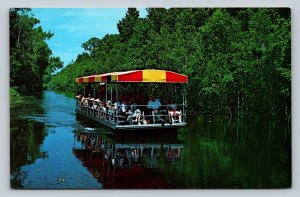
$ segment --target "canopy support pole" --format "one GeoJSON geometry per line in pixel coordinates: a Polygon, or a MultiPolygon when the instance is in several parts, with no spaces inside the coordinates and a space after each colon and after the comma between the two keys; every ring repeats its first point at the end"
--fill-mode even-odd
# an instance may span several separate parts
{"type": "Polygon", "coordinates": [[[95,84],[93,84],[93,98],[95,98],[95,84]]]}
{"type": "Polygon", "coordinates": [[[116,102],[115,100],[116,104],[116,125],[118,125],[118,84],[116,84],[116,102]]]}
{"type": "Polygon", "coordinates": [[[106,88],[106,103],[107,101],[107,81],[105,82],[106,88]]]}
{"type": "Polygon", "coordinates": [[[110,97],[111,102],[113,102],[112,97],[113,94],[112,89],[112,85],[110,85],[110,89],[111,97],[110,95],[111,99],[110,97]]]}
{"type": "Polygon", "coordinates": [[[116,103],[118,103],[118,85],[116,83],[116,103]]]}
{"type": "Polygon", "coordinates": [[[99,100],[103,99],[101,97],[101,89],[100,85],[101,84],[97,85],[98,95],[96,96],[100,99],[99,100]]]}
{"type": "Polygon", "coordinates": [[[185,103],[184,105],[185,101],[185,95],[183,95],[183,103],[182,107],[183,105],[182,111],[183,109],[182,114],[183,120],[182,120],[184,123],[185,119],[184,115],[185,111],[185,103]]]}
{"type": "Polygon", "coordinates": [[[183,91],[183,106],[182,110],[183,108],[182,115],[182,119],[183,117],[182,121],[185,122],[186,122],[186,116],[185,112],[186,114],[185,109],[186,105],[185,107],[186,103],[186,86],[187,85],[183,84],[183,88],[184,86],[183,91]]]}

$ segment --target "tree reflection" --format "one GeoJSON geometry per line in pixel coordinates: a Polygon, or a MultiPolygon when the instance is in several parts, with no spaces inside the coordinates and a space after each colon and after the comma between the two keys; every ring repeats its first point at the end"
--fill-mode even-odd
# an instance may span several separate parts
{"type": "Polygon", "coordinates": [[[47,157],[47,153],[40,151],[40,147],[47,133],[45,130],[45,124],[24,118],[20,115],[31,112],[31,114],[39,113],[40,114],[44,113],[43,109],[38,105],[38,101],[35,99],[29,99],[25,104],[16,111],[11,111],[10,130],[10,172],[11,176],[10,181],[12,188],[23,188],[22,183],[26,176],[26,172],[22,171],[21,168],[22,166],[34,163],[37,158],[43,158],[47,157]]]}
{"type": "Polygon", "coordinates": [[[221,116],[208,120],[208,116],[200,116],[193,121],[189,122],[189,126],[179,136],[185,143],[183,168],[181,172],[174,170],[169,172],[169,176],[176,188],[279,188],[291,186],[291,152],[290,131],[285,131],[289,129],[284,123],[264,120],[261,122],[237,122],[239,121],[230,122],[221,116]]]}

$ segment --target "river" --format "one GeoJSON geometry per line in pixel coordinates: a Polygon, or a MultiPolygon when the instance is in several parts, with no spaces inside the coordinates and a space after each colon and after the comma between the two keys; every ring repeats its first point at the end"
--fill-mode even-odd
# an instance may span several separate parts
{"type": "Polygon", "coordinates": [[[134,188],[183,188],[187,189],[196,188],[285,188],[291,186],[291,126],[284,121],[260,119],[259,121],[251,122],[232,120],[224,116],[213,116],[202,115],[189,117],[188,126],[175,132],[112,132],[108,129],[78,120],[75,113],[75,99],[66,96],[52,91],[45,91],[41,98],[28,97],[25,104],[17,110],[11,112],[10,123],[10,179],[11,187],[19,189],[87,189],[134,188]]]}

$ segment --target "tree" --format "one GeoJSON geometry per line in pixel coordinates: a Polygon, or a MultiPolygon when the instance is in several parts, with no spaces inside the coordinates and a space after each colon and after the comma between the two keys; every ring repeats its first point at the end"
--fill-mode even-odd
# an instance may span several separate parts
{"type": "Polygon", "coordinates": [[[117,25],[120,35],[122,41],[125,42],[129,40],[132,36],[134,31],[134,28],[139,19],[139,13],[137,9],[135,8],[129,8],[125,16],[117,25]]]}
{"type": "Polygon", "coordinates": [[[48,87],[47,86],[51,79],[52,75],[56,73],[59,69],[63,68],[63,63],[60,59],[59,57],[51,56],[49,60],[50,62],[49,61],[49,65],[45,70],[45,72],[43,76],[43,81],[44,87],[48,87]]]}
{"type": "Polygon", "coordinates": [[[45,69],[49,66],[49,58],[52,53],[45,41],[53,36],[53,34],[49,32],[44,32],[40,26],[36,26],[39,24],[39,20],[33,17],[30,13],[30,9],[10,9],[10,85],[13,87],[17,87],[22,93],[29,94],[42,90],[43,84],[43,77],[45,69]]]}

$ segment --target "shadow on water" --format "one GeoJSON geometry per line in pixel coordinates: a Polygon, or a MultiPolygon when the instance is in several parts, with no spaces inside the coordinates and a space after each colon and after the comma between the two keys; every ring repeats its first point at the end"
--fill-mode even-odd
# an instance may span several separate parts
{"type": "Polygon", "coordinates": [[[230,120],[223,116],[210,117],[203,115],[190,117],[187,127],[174,132],[148,131],[112,132],[106,128],[96,127],[86,122],[76,120],[74,110],[75,100],[54,92],[46,91],[41,99],[31,99],[20,109],[11,113],[10,147],[11,177],[11,188],[43,188],[98,188],[206,188],[285,188],[291,186],[291,131],[290,124],[283,121],[278,121],[262,119],[252,122],[230,120]]]}

